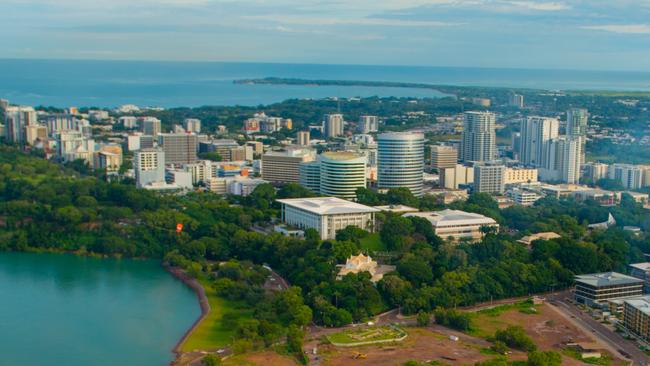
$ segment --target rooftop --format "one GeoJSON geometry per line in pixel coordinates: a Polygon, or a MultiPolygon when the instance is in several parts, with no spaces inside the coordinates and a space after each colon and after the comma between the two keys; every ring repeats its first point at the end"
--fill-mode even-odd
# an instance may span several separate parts
{"type": "Polygon", "coordinates": [[[431,212],[426,212],[408,213],[403,216],[407,217],[411,217],[411,216],[424,218],[430,221],[435,226],[443,225],[460,224],[470,225],[475,224],[481,225],[490,224],[497,224],[494,219],[476,213],[472,213],[458,210],[444,209],[446,210],[431,212]]]}
{"type": "Polygon", "coordinates": [[[321,157],[324,158],[331,160],[339,161],[343,161],[359,159],[367,159],[362,155],[354,152],[344,151],[337,151],[335,152],[331,151],[329,152],[325,152],[321,154],[321,157]]]}
{"type": "Polygon", "coordinates": [[[418,212],[419,210],[420,209],[404,205],[386,205],[382,206],[374,206],[375,208],[380,210],[383,211],[387,211],[397,213],[418,212]]]}
{"type": "Polygon", "coordinates": [[[596,287],[619,285],[632,284],[642,284],[644,281],[640,279],[615,272],[606,272],[602,273],[599,273],[580,275],[575,276],[575,281],[596,287]]]}
{"type": "Polygon", "coordinates": [[[642,296],[631,298],[625,299],[624,302],[627,303],[635,308],[640,311],[647,315],[650,315],[650,295],[644,295],[646,296],[642,296]]]}
{"type": "Polygon", "coordinates": [[[549,240],[559,238],[562,236],[554,232],[542,232],[540,233],[533,234],[526,236],[522,237],[521,239],[517,240],[517,242],[528,245],[530,245],[533,241],[538,240],[549,240]]]}
{"type": "Polygon", "coordinates": [[[631,264],[628,266],[639,270],[646,271],[650,270],[650,262],[640,262],[642,263],[637,263],[631,264]]]}
{"type": "Polygon", "coordinates": [[[334,197],[317,197],[315,198],[279,199],[276,201],[286,205],[321,215],[341,214],[350,213],[365,213],[380,212],[378,209],[353,202],[334,197]]]}

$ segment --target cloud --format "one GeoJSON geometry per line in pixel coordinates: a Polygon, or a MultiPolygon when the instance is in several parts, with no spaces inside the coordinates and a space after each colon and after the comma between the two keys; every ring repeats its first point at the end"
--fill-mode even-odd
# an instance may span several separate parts
{"type": "Polygon", "coordinates": [[[435,21],[426,21],[403,19],[366,18],[362,17],[358,18],[339,18],[332,16],[305,16],[283,15],[254,15],[252,16],[243,16],[243,18],[253,20],[261,20],[284,24],[298,25],[321,26],[349,25],[370,26],[388,26],[411,27],[440,27],[460,25],[463,23],[435,21]]]}
{"type": "Polygon", "coordinates": [[[546,11],[558,11],[571,9],[571,7],[567,4],[559,2],[545,2],[523,1],[511,1],[508,3],[516,7],[519,7],[531,10],[546,11]]]}
{"type": "Polygon", "coordinates": [[[601,25],[583,26],[580,28],[584,29],[597,30],[625,34],[650,34],[650,24],[610,24],[608,25],[601,25]]]}

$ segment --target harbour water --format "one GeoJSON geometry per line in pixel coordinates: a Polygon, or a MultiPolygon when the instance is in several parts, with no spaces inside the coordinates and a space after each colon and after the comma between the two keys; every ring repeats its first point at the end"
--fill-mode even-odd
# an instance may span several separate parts
{"type": "Polygon", "coordinates": [[[577,89],[634,90],[650,91],[650,72],[501,69],[443,67],[375,66],[247,63],[193,62],[37,60],[0,59],[0,96],[14,103],[62,107],[73,106],[113,107],[130,103],[142,106],[155,106],[168,107],[212,105],[241,105],[252,106],[277,102],[292,98],[303,98],[391,96],[400,97],[439,97],[443,95],[433,90],[406,88],[347,86],[274,85],[251,85],[233,84],[233,80],[270,77],[313,79],[409,82],[445,85],[535,88],[558,90],[577,89]]]}
{"type": "Polygon", "coordinates": [[[172,348],[199,315],[200,309],[195,294],[163,269],[157,261],[150,260],[102,259],[60,254],[0,253],[0,352],[2,365],[40,366],[167,365],[173,359],[172,348]]]}

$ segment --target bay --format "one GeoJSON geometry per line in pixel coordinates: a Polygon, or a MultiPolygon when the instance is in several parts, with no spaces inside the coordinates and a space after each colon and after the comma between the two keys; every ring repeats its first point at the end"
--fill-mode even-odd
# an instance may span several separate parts
{"type": "Polygon", "coordinates": [[[242,79],[272,77],[309,79],[407,82],[445,85],[576,90],[650,90],[650,72],[638,72],[513,69],[445,67],[386,66],[205,62],[114,61],[74,60],[30,60],[0,59],[0,98],[7,98],[13,103],[62,107],[79,106],[115,107],[124,104],[168,107],[214,105],[240,105],[251,106],[274,103],[293,98],[358,97],[440,97],[445,95],[433,90],[410,88],[342,86],[280,85],[255,85],[233,84],[234,80],[242,79]]]}
{"type": "Polygon", "coordinates": [[[150,260],[103,259],[61,254],[0,253],[0,352],[3,365],[41,366],[58,365],[76,366],[87,365],[167,365],[173,359],[172,348],[199,315],[200,309],[194,293],[164,270],[158,262],[150,260]]]}

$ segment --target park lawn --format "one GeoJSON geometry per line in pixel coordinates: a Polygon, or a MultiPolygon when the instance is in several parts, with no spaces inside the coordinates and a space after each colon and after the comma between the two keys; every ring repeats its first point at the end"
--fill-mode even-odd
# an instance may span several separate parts
{"type": "Polygon", "coordinates": [[[541,313],[541,307],[533,305],[531,301],[523,301],[518,303],[500,305],[493,308],[485,309],[472,314],[471,323],[471,329],[468,333],[474,336],[484,338],[492,336],[497,329],[504,329],[510,325],[519,325],[514,321],[513,316],[509,316],[505,313],[518,313],[532,315],[541,313]]]}
{"type": "Polygon", "coordinates": [[[187,352],[194,350],[214,350],[226,347],[230,344],[236,327],[226,326],[222,323],[224,314],[229,317],[228,321],[232,324],[243,318],[248,318],[252,316],[252,309],[247,308],[246,305],[239,302],[227,300],[217,295],[215,291],[207,280],[203,279],[200,281],[204,288],[210,305],[210,311],[206,317],[198,326],[183,345],[182,350],[187,352]]]}
{"type": "Polygon", "coordinates": [[[382,242],[379,233],[371,233],[366,237],[360,240],[360,249],[367,252],[383,252],[387,251],[386,245],[382,242]]]}

